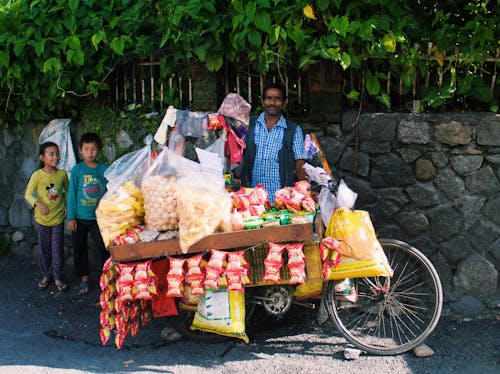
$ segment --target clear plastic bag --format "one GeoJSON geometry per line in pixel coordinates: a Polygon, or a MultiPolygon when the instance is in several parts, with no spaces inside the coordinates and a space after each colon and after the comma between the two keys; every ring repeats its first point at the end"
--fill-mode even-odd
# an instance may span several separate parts
{"type": "Polygon", "coordinates": [[[336,197],[336,208],[340,208],[345,207],[351,209],[354,207],[358,194],[351,190],[344,181],[342,178],[339,185],[336,197]]]}

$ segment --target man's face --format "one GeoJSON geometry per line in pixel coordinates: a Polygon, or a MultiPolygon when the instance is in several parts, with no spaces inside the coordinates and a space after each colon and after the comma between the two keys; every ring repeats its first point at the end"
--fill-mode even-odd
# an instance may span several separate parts
{"type": "Polygon", "coordinates": [[[262,101],[263,106],[266,113],[271,116],[276,116],[280,115],[284,107],[285,101],[282,93],[280,89],[274,88],[270,88],[265,91],[262,101]]]}

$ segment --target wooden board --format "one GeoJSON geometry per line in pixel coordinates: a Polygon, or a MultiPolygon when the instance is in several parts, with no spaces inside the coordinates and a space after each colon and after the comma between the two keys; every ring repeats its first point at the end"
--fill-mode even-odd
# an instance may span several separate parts
{"type": "MultiPolygon", "coordinates": [[[[187,254],[198,253],[210,249],[224,250],[247,247],[270,241],[278,243],[287,242],[299,242],[313,239],[312,223],[305,224],[295,224],[232,232],[220,233],[216,233],[207,236],[189,247],[187,254]]],[[[159,241],[116,246],[110,248],[111,256],[115,261],[130,261],[155,258],[170,255],[179,255],[182,254],[178,239],[159,241]]]]}

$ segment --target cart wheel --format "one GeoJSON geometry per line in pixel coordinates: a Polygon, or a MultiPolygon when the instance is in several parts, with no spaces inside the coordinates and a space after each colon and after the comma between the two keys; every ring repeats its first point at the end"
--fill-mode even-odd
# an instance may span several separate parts
{"type": "Polygon", "coordinates": [[[400,241],[388,239],[379,239],[394,272],[393,278],[379,277],[360,278],[354,279],[358,294],[358,301],[354,303],[339,299],[335,294],[335,281],[329,281],[327,290],[326,301],[327,308],[335,324],[346,340],[365,352],[376,355],[397,355],[410,350],[422,343],[433,331],[439,320],[442,307],[442,289],[439,277],[433,265],[420,251],[406,243],[400,241]]]}
{"type": "MultiPolygon", "coordinates": [[[[195,310],[189,310],[178,306],[178,316],[173,316],[169,317],[169,321],[174,328],[184,337],[187,339],[207,343],[216,343],[224,341],[232,338],[221,335],[197,330],[191,330],[190,328],[195,314],[195,310]]],[[[245,320],[247,324],[253,314],[255,308],[255,304],[245,302],[245,320]]]]}

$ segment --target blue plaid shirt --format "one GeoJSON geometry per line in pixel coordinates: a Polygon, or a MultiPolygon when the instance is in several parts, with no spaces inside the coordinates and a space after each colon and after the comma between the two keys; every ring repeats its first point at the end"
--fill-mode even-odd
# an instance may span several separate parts
{"type": "MultiPolygon", "coordinates": [[[[282,187],[280,182],[279,163],[279,152],[282,146],[284,133],[287,126],[285,118],[282,115],[276,125],[268,132],[265,120],[265,113],[262,113],[256,120],[254,136],[256,147],[256,154],[252,176],[252,187],[255,187],[259,183],[263,184],[268,193],[270,203],[273,204],[275,192],[282,187]]],[[[304,159],[304,153],[303,134],[300,126],[297,126],[292,145],[295,160],[300,159],[304,159]]]]}

